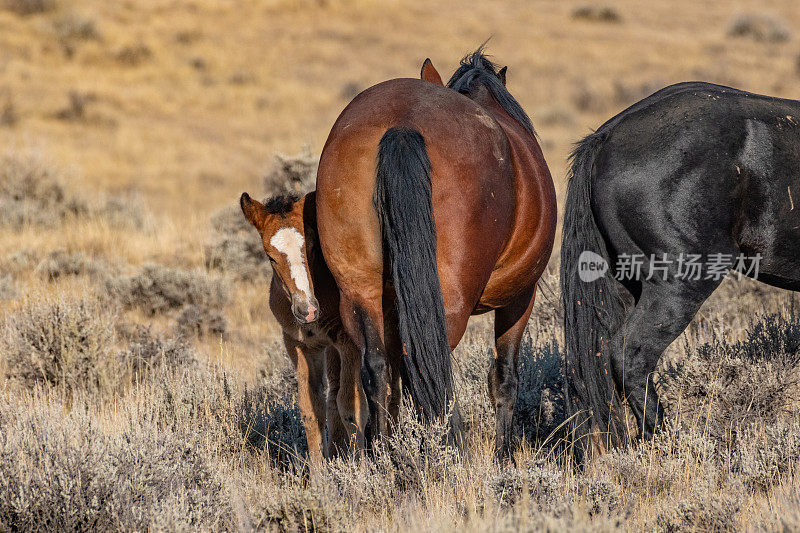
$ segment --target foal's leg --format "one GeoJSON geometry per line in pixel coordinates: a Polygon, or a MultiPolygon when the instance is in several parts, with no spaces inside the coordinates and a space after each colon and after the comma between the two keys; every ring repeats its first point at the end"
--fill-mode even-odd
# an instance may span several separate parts
{"type": "Polygon", "coordinates": [[[361,377],[361,355],[359,350],[349,339],[338,345],[340,368],[338,391],[337,398],[338,414],[343,424],[345,433],[345,439],[343,450],[364,450],[365,431],[369,420],[369,413],[367,399],[362,386],[361,377]]]}
{"type": "Polygon", "coordinates": [[[298,384],[298,401],[304,426],[305,427],[310,460],[313,464],[321,462],[323,455],[322,439],[325,428],[324,370],[324,357],[322,353],[310,349],[304,344],[284,334],[284,342],[289,356],[295,367],[298,384]]]}
{"type": "Polygon", "coordinates": [[[496,430],[495,453],[498,458],[511,458],[512,425],[518,389],[518,371],[517,366],[520,344],[534,303],[536,287],[534,286],[509,305],[495,311],[495,342],[496,352],[490,366],[488,377],[490,396],[495,406],[496,414],[496,430]]]}
{"type": "Polygon", "coordinates": [[[340,389],[340,377],[341,369],[340,356],[338,351],[334,346],[330,346],[325,350],[326,366],[326,374],[328,386],[326,404],[327,427],[328,435],[326,455],[329,459],[346,451],[348,446],[348,433],[339,412],[338,401],[338,397],[340,389]]]}
{"type": "Polygon", "coordinates": [[[686,328],[702,304],[719,285],[721,281],[710,280],[676,281],[666,282],[644,281],[641,296],[621,327],[613,336],[610,343],[612,369],[617,389],[622,392],[637,420],[639,435],[649,438],[655,432],[662,420],[663,413],[653,381],[653,375],[660,357],[666,349],[686,328]]]}

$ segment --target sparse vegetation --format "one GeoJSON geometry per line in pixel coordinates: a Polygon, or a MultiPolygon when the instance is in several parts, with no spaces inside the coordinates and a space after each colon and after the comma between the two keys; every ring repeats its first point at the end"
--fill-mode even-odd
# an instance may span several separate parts
{"type": "Polygon", "coordinates": [[[0,528],[7,530],[34,530],[51,529],[65,531],[231,529],[235,523],[232,501],[218,471],[203,450],[200,434],[167,432],[150,424],[134,421],[120,433],[108,434],[98,429],[89,414],[78,410],[65,414],[62,406],[43,404],[26,405],[3,398],[0,404],[0,472],[0,528]]]}
{"type": "Polygon", "coordinates": [[[354,81],[346,82],[340,89],[342,99],[349,102],[351,100],[366,88],[360,84],[354,81]]]}
{"type": "Polygon", "coordinates": [[[535,114],[536,122],[545,125],[571,125],[575,123],[575,118],[572,112],[568,108],[560,106],[549,106],[538,110],[535,114]]]}
{"type": "Polygon", "coordinates": [[[733,531],[737,530],[736,514],[741,508],[741,498],[731,494],[714,494],[710,489],[699,491],[692,491],[688,497],[659,506],[662,510],[657,517],[656,526],[662,531],[680,531],[698,529],[705,531],[733,531]]]}
{"type": "Polygon", "coordinates": [[[64,44],[70,43],[76,41],[100,39],[100,34],[95,19],[85,14],[74,11],[68,11],[56,19],[53,23],[54,30],[60,41],[64,44]]]}
{"type": "Polygon", "coordinates": [[[130,229],[140,231],[147,231],[153,229],[154,223],[152,215],[147,208],[140,194],[126,194],[124,195],[107,196],[101,200],[100,205],[95,208],[94,212],[95,216],[113,227],[121,229],[130,229]]]}
{"type": "Polygon", "coordinates": [[[264,282],[270,278],[271,269],[257,231],[249,224],[242,214],[240,208],[236,206],[222,209],[212,216],[211,223],[212,235],[205,247],[205,266],[210,269],[228,273],[238,280],[264,282]]]}
{"type": "Polygon", "coordinates": [[[18,293],[16,286],[13,279],[10,275],[2,275],[0,278],[0,302],[14,299],[17,297],[18,293]]]}
{"type": "Polygon", "coordinates": [[[791,38],[791,33],[789,29],[783,21],[772,15],[760,13],[747,13],[735,16],[731,22],[728,29],[728,35],[732,37],[742,37],[751,39],[758,42],[777,43],[781,43],[787,41],[791,38]]]}
{"type": "MultiPolygon", "coordinates": [[[[699,416],[670,411],[668,426],[651,441],[607,453],[581,474],[566,465],[555,435],[544,434],[562,418],[559,346],[539,332],[526,338],[522,356],[518,433],[527,437],[514,466],[497,465],[491,455],[493,417],[485,390],[486,336],[477,327],[457,354],[457,377],[469,435],[467,455],[461,458],[446,443],[445,425],[422,426],[406,406],[392,436],[378,442],[370,457],[335,459],[309,474],[305,469],[306,448],[292,371],[278,343],[271,346],[266,356],[280,362],[255,385],[245,385],[240,376],[201,362],[186,340],[157,334],[140,326],[126,333],[111,329],[116,319],[85,303],[30,305],[9,316],[2,353],[11,378],[30,387],[86,386],[97,382],[85,362],[104,360],[133,387],[119,389],[113,432],[97,431],[98,421],[110,416],[101,395],[93,394],[84,408],[63,406],[56,395],[0,396],[0,519],[5,528],[35,528],[42,516],[56,524],[82,529],[107,525],[124,529],[146,527],[231,527],[231,521],[267,528],[296,528],[309,522],[335,530],[394,523],[405,529],[412,518],[436,511],[443,519],[478,528],[494,515],[512,528],[533,524],[545,529],[576,526],[610,530],[636,527],[676,530],[701,526],[713,530],[737,530],[746,519],[745,494],[763,494],[793,482],[800,459],[800,420],[792,415],[741,418],[735,439],[714,433],[704,415],[729,420],[726,402],[697,391],[726,372],[709,375],[692,363],[673,369],[679,375],[664,387],[685,387],[684,402],[697,407],[699,416]],[[19,340],[43,338],[48,342],[25,341],[39,353],[51,354],[47,376],[41,378],[33,359],[7,356],[27,352],[19,340]],[[76,503],[72,513],[63,512],[64,497],[76,503]],[[465,506],[457,518],[449,514],[456,501],[465,506]],[[116,343],[126,347],[115,352],[96,348],[116,343]],[[131,510],[117,504],[130,498],[138,502],[131,510]],[[34,502],[27,495],[35,491],[44,495],[34,502]],[[80,491],[70,480],[84,482],[80,491]],[[147,454],[146,468],[138,459],[147,454]]],[[[754,325],[748,338],[737,345],[710,344],[697,352],[719,351],[712,361],[749,353],[754,388],[767,388],[776,375],[763,364],[796,353],[797,323],[770,315],[754,325]]],[[[775,524],[776,512],[765,506],[763,521],[775,524]]],[[[753,392],[734,387],[729,395],[753,392]]],[[[782,400],[769,413],[782,413],[782,400]]]]}
{"type": "Polygon", "coordinates": [[[62,177],[52,164],[46,161],[41,154],[30,150],[18,151],[8,149],[0,154],[0,226],[8,226],[16,229],[29,225],[51,227],[68,218],[88,213],[88,205],[83,199],[68,192],[62,183],[62,177]]]}
{"type": "Polygon", "coordinates": [[[800,322],[777,315],[768,315],[748,329],[746,340],[731,344],[721,339],[703,345],[667,370],[664,377],[670,393],[665,400],[678,410],[683,418],[704,427],[710,436],[724,441],[739,440],[739,432],[744,431],[756,424],[769,424],[784,420],[796,411],[800,395],[800,322]]]}
{"type": "Polygon", "coordinates": [[[2,0],[0,6],[19,15],[29,15],[47,12],[53,10],[56,6],[56,0],[2,0]]]}
{"type": "Polygon", "coordinates": [[[12,127],[16,125],[19,119],[17,111],[10,93],[4,96],[3,101],[0,101],[0,126],[7,127],[12,127]]]}
{"type": "Polygon", "coordinates": [[[225,318],[221,312],[210,308],[204,305],[197,305],[191,304],[185,306],[180,312],[176,320],[176,330],[178,334],[187,337],[202,337],[210,335],[217,336],[224,334],[227,328],[227,324],[225,318]]]}
{"type": "Polygon", "coordinates": [[[69,104],[65,107],[54,114],[56,119],[68,121],[75,121],[84,120],[87,115],[86,109],[95,99],[94,95],[87,93],[75,91],[70,91],[68,94],[69,104]]]}
{"type": "MultiPolygon", "coordinates": [[[[20,149],[9,148],[0,153],[0,226],[17,230],[27,227],[37,227],[51,229],[71,219],[99,218],[111,225],[120,228],[141,230],[148,227],[149,215],[140,199],[124,197],[87,198],[66,186],[66,182],[73,181],[73,177],[49,160],[39,151],[28,148],[20,149]]],[[[83,114],[82,107],[79,113],[83,114]]]]}
{"type": "Polygon", "coordinates": [[[572,10],[571,17],[577,20],[585,20],[595,22],[614,23],[618,23],[622,21],[622,18],[619,13],[614,7],[605,5],[581,5],[572,10]]]}
{"type": "Polygon", "coordinates": [[[8,275],[17,275],[33,269],[39,262],[39,257],[36,252],[29,248],[25,248],[14,252],[10,253],[0,260],[0,271],[8,275]]]}
{"type": "Polygon", "coordinates": [[[628,106],[652,94],[669,84],[659,79],[645,81],[637,84],[635,83],[630,84],[619,80],[615,80],[614,85],[614,100],[616,104],[623,106],[628,106]]]}
{"type": "MultiPolygon", "coordinates": [[[[520,375],[515,420],[515,431],[518,436],[534,444],[557,435],[551,435],[565,419],[565,402],[563,394],[562,355],[555,339],[546,344],[543,340],[535,347],[529,333],[523,339],[518,366],[520,375]]],[[[466,427],[474,438],[489,439],[494,437],[494,408],[488,395],[487,376],[492,351],[490,347],[469,343],[455,360],[456,384],[459,398],[469,398],[460,406],[466,427]]]]}
{"type": "Polygon", "coordinates": [[[70,253],[63,249],[52,250],[36,267],[35,270],[40,276],[49,281],[54,281],[67,276],[75,276],[84,275],[89,276],[97,280],[102,280],[109,276],[109,270],[105,261],[86,257],[83,253],[79,252],[70,253]]]}
{"type": "Polygon", "coordinates": [[[143,43],[137,43],[135,44],[127,45],[118,50],[114,55],[115,59],[121,64],[131,67],[135,67],[140,65],[151,59],[153,55],[151,48],[143,43]]]}
{"type": "Polygon", "coordinates": [[[105,286],[109,293],[117,298],[126,308],[136,308],[150,316],[181,308],[187,305],[193,305],[205,308],[218,309],[228,302],[228,285],[223,279],[210,276],[201,270],[187,270],[176,268],[168,268],[154,263],[144,264],[139,272],[131,276],[108,279],[105,286]]]}
{"type": "Polygon", "coordinates": [[[585,112],[588,111],[596,111],[603,108],[605,104],[602,97],[593,89],[585,79],[581,78],[577,78],[571,82],[571,99],[572,103],[577,110],[585,112]]]}
{"type": "Polygon", "coordinates": [[[155,370],[186,371],[195,368],[198,364],[197,355],[188,343],[180,337],[165,337],[153,333],[149,327],[136,326],[135,330],[128,341],[128,347],[117,354],[117,362],[130,374],[132,381],[138,381],[155,370]]]}
{"type": "Polygon", "coordinates": [[[5,319],[0,340],[0,350],[4,355],[7,376],[27,388],[43,385],[59,387],[69,394],[76,392],[96,392],[104,387],[109,376],[107,370],[110,359],[114,330],[114,314],[91,301],[54,299],[26,302],[5,319]]]}
{"type": "Polygon", "coordinates": [[[274,166],[264,179],[264,187],[269,196],[278,194],[293,193],[304,194],[315,189],[316,176],[319,157],[312,154],[310,147],[306,146],[300,154],[292,155],[276,154],[274,158],[274,166]]]}

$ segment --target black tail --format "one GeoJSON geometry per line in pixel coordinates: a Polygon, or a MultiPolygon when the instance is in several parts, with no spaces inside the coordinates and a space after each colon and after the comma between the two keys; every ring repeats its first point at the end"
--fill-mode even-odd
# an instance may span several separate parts
{"type": "Polygon", "coordinates": [[[383,136],[379,145],[376,188],[374,202],[381,223],[382,235],[396,295],[399,332],[403,345],[402,374],[403,386],[424,419],[446,419],[450,406],[454,409],[451,422],[455,436],[460,436],[460,417],[455,402],[450,348],[447,337],[444,306],[436,260],[436,233],[432,208],[431,166],[422,135],[416,130],[405,128],[391,128],[383,136]]]}
{"type": "Polygon", "coordinates": [[[625,311],[610,270],[602,277],[590,282],[582,281],[579,272],[583,252],[593,252],[610,264],[608,251],[592,210],[592,187],[594,162],[607,136],[599,132],[588,136],[579,143],[571,155],[571,166],[563,225],[560,276],[565,315],[566,356],[565,361],[567,406],[572,419],[573,436],[578,459],[589,449],[588,432],[600,432],[606,444],[618,444],[624,435],[620,412],[620,399],[614,384],[609,354],[603,348],[617,329],[625,311]]]}

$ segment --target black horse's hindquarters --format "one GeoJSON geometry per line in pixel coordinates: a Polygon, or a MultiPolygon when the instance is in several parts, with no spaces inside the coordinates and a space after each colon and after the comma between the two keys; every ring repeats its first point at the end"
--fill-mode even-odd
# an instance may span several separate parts
{"type": "Polygon", "coordinates": [[[620,254],[642,254],[646,260],[653,254],[699,253],[705,256],[715,253],[761,255],[760,272],[781,287],[800,278],[800,121],[800,102],[765,97],[709,84],[683,84],[687,88],[679,93],[674,90],[659,100],[657,93],[644,101],[653,100],[650,105],[627,115],[625,111],[611,127],[595,162],[592,190],[592,210],[609,248],[613,265],[620,254]]]}
{"type": "MultiPolygon", "coordinates": [[[[759,278],[769,284],[797,290],[800,279],[800,203],[795,207],[793,191],[800,191],[800,102],[770,98],[710,84],[694,83],[670,86],[623,111],[579,144],[574,155],[565,216],[562,250],[562,284],[566,313],[568,395],[573,412],[589,410],[592,424],[614,444],[629,437],[623,423],[614,413],[625,396],[639,423],[639,431],[647,437],[657,428],[661,414],[651,375],[663,351],[684,330],[701,305],[722,281],[702,274],[698,280],[681,277],[676,260],[681,254],[700,254],[705,259],[716,253],[753,257],[760,253],[759,278]],[[611,267],[607,277],[618,273],[615,269],[619,259],[634,256],[641,258],[641,276],[622,282],[634,297],[635,305],[628,313],[616,299],[614,283],[607,279],[585,284],[577,275],[577,255],[588,249],[606,257],[611,267]],[[651,258],[665,255],[671,260],[664,281],[662,271],[647,281],[651,258]]],[[[577,437],[589,431],[585,424],[577,437]]]]}

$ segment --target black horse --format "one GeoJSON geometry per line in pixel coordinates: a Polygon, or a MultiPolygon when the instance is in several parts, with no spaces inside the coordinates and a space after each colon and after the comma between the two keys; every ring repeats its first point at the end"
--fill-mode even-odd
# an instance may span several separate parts
{"type": "Polygon", "coordinates": [[[567,396],[577,439],[591,433],[597,444],[614,445],[636,436],[649,437],[658,427],[663,415],[651,376],[664,349],[683,332],[700,307],[732,269],[783,289],[800,290],[800,102],[763,96],[717,85],[695,82],[666,87],[615,116],[577,145],[572,155],[563,231],[561,281],[565,310],[567,396]],[[624,398],[636,418],[639,427],[629,431],[620,412],[624,398]]]}

